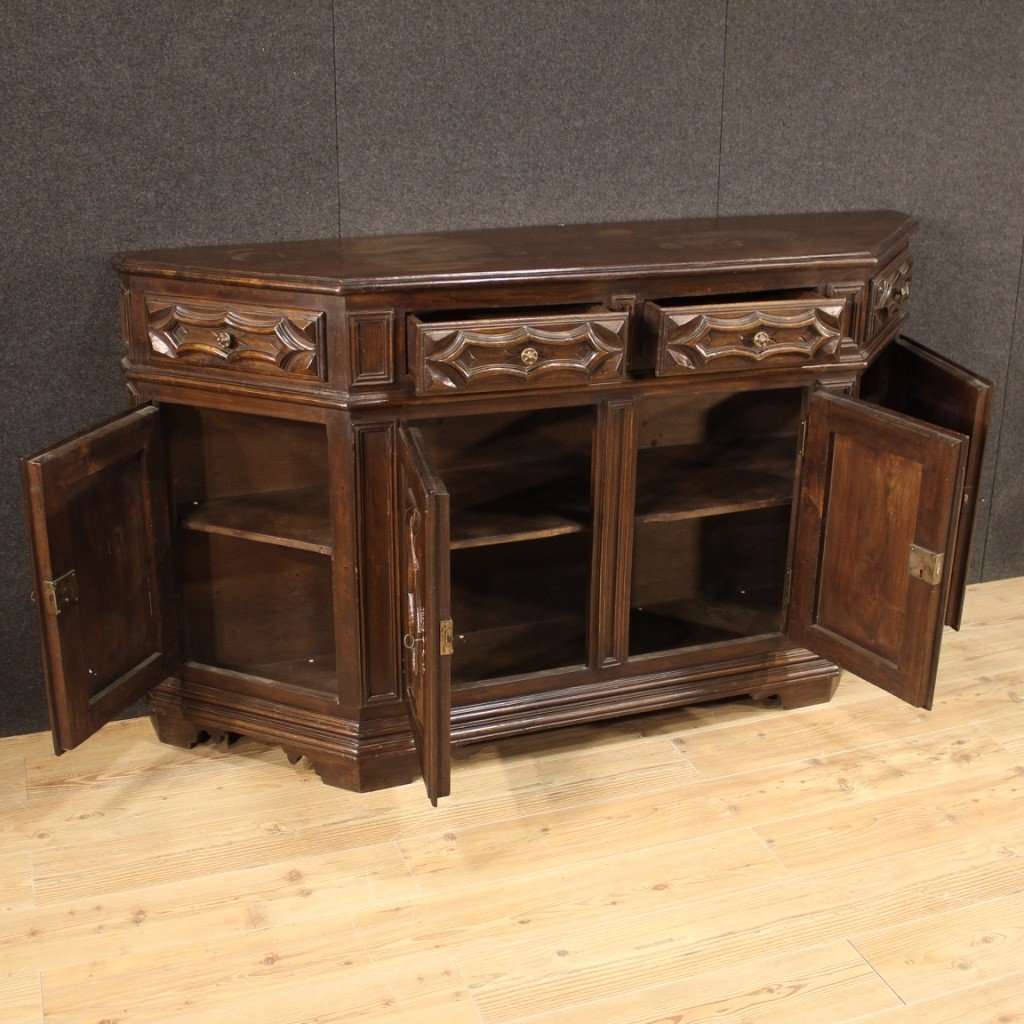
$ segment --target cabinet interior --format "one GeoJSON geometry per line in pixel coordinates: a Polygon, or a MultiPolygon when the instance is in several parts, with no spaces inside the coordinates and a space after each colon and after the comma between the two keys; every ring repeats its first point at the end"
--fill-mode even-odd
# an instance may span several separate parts
{"type": "Polygon", "coordinates": [[[327,431],[319,424],[182,406],[164,406],[171,501],[175,510],[177,553],[185,653],[191,661],[335,695],[336,691],[332,569],[332,536],[328,494],[327,431]]]}
{"type": "Polygon", "coordinates": [[[594,421],[592,408],[451,417],[417,423],[432,462],[449,490],[451,515],[451,600],[455,630],[451,672],[454,685],[584,663],[593,515],[590,482],[594,421]]]}
{"type": "Polygon", "coordinates": [[[630,656],[637,656],[671,649],[776,632],[782,628],[784,586],[803,391],[797,388],[689,397],[645,397],[639,402],[634,540],[630,608],[630,656]]]}

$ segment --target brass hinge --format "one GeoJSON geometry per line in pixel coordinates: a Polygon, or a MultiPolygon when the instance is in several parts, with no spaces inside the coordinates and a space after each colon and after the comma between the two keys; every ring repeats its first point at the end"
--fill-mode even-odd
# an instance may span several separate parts
{"type": "Polygon", "coordinates": [[[51,615],[58,616],[66,609],[78,602],[77,578],[74,569],[53,580],[42,580],[42,595],[44,607],[51,615]]]}
{"type": "Polygon", "coordinates": [[[783,596],[782,604],[783,608],[787,608],[789,604],[792,584],[792,567],[788,567],[786,570],[785,576],[783,596]]]}
{"type": "Polygon", "coordinates": [[[921,579],[933,586],[941,583],[944,559],[944,554],[931,551],[917,544],[911,544],[909,550],[908,571],[911,576],[921,579]]]}
{"type": "Polygon", "coordinates": [[[805,417],[801,423],[798,444],[798,449],[797,454],[798,458],[802,458],[804,452],[807,430],[807,420],[805,417]]]}
{"type": "Polygon", "coordinates": [[[439,627],[439,651],[442,656],[449,656],[453,654],[454,650],[453,642],[454,638],[453,622],[451,619],[441,620],[439,627]]]}

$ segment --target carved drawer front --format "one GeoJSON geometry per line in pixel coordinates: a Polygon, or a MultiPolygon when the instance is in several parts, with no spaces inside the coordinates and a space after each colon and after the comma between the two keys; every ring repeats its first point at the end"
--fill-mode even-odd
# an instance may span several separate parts
{"type": "Polygon", "coordinates": [[[876,338],[904,315],[910,294],[912,275],[912,257],[908,252],[904,252],[894,260],[871,280],[869,304],[870,310],[868,333],[869,340],[876,338]]]}
{"type": "Polygon", "coordinates": [[[184,369],[199,368],[227,371],[231,375],[271,375],[299,380],[325,379],[324,339],[326,314],[316,310],[270,308],[150,295],[146,297],[148,339],[153,366],[184,369]]]}
{"type": "Polygon", "coordinates": [[[603,310],[430,323],[412,315],[408,319],[408,338],[417,393],[438,394],[515,389],[519,390],[581,382],[617,380],[624,376],[628,313],[603,310]]]}
{"type": "Polygon", "coordinates": [[[652,302],[644,303],[645,330],[655,339],[655,370],[659,376],[755,368],[839,362],[849,328],[848,299],[815,297],[810,299],[791,299],[704,306],[665,306],[652,302]]]}

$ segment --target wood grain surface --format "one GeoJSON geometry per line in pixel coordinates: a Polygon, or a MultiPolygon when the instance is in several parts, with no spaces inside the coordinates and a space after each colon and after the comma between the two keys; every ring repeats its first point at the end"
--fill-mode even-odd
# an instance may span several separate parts
{"type": "Polygon", "coordinates": [[[947,634],[933,712],[919,711],[848,675],[831,703],[784,713],[749,701],[735,701],[456,749],[460,790],[436,810],[423,801],[421,783],[362,795],[322,786],[308,766],[249,741],[186,751],[160,744],[145,719],[115,723],[84,747],[54,759],[47,733],[0,739],[0,1019],[18,1024],[382,1022],[386,1024],[641,1024],[725,1021],[747,1024],[1021,1024],[1024,1006],[1024,579],[970,587],[961,634],[947,634]]]}

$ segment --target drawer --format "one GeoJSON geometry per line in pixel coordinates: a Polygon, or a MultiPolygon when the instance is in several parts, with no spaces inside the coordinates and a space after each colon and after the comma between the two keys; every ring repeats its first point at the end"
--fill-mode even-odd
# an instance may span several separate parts
{"type": "Polygon", "coordinates": [[[146,320],[150,360],[153,366],[187,371],[193,368],[204,375],[259,377],[273,376],[300,381],[325,379],[325,313],[319,310],[204,300],[148,294],[145,298],[146,320]]]}
{"type": "Polygon", "coordinates": [[[406,325],[410,356],[417,394],[435,394],[530,389],[568,384],[620,380],[624,375],[628,312],[612,312],[601,307],[579,311],[431,321],[410,314],[406,325]]]}
{"type": "Polygon", "coordinates": [[[834,363],[840,360],[842,343],[848,334],[850,317],[848,299],[816,296],[809,298],[753,301],[708,305],[675,305],[647,302],[644,306],[644,322],[649,344],[653,343],[655,373],[661,376],[778,366],[834,363]]]}

